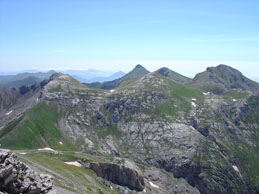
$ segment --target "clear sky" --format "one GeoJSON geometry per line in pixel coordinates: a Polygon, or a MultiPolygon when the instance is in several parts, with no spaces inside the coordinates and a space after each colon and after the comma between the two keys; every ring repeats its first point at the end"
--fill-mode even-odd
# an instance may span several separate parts
{"type": "Polygon", "coordinates": [[[29,69],[87,69],[92,68],[102,70],[122,70],[126,72],[131,70],[138,62],[151,71],[164,66],[183,74],[191,76],[207,67],[223,63],[238,69],[253,80],[259,80],[259,0],[253,0],[172,0],[60,0],[0,0],[0,71],[11,71],[29,69]]]}

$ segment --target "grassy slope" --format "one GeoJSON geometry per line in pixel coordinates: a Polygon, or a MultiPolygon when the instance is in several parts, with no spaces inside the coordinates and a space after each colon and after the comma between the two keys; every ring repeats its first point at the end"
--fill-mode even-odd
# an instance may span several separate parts
{"type": "Polygon", "coordinates": [[[165,113],[174,117],[177,116],[179,111],[183,111],[185,113],[189,113],[192,107],[190,102],[193,98],[197,99],[196,103],[198,103],[203,100],[203,96],[200,91],[187,87],[189,86],[184,86],[162,76],[158,75],[162,79],[169,84],[171,91],[170,96],[170,100],[164,103],[158,104],[156,109],[156,113],[158,114],[165,113]]]}
{"type": "Polygon", "coordinates": [[[73,193],[106,194],[116,194],[116,192],[101,182],[99,178],[97,178],[95,174],[90,170],[85,169],[69,165],[64,163],[66,161],[75,161],[79,159],[83,160],[92,161],[92,159],[89,160],[87,156],[78,156],[72,152],[65,152],[56,154],[52,154],[47,152],[40,152],[30,151],[25,155],[20,155],[20,158],[22,158],[22,161],[44,173],[51,174],[54,178],[55,182],[55,186],[64,190],[69,193],[73,193]]]}
{"type": "Polygon", "coordinates": [[[16,150],[23,149],[29,149],[45,147],[50,147],[54,149],[61,150],[75,150],[75,147],[66,139],[64,137],[60,131],[57,127],[57,122],[59,118],[59,114],[57,111],[57,107],[54,103],[47,105],[42,102],[27,111],[22,118],[12,122],[0,131],[0,143],[2,148],[7,148],[16,150]],[[60,141],[63,142],[63,146],[59,144],[60,141]]]}

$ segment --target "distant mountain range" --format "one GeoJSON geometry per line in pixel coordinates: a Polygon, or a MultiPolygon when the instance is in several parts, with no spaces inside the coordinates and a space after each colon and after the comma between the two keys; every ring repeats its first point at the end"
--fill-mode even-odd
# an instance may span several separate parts
{"type": "Polygon", "coordinates": [[[22,86],[23,85],[28,85],[37,84],[41,82],[45,79],[49,79],[52,74],[56,72],[54,71],[49,71],[45,73],[40,72],[34,73],[27,73],[29,72],[24,73],[20,73],[16,75],[8,75],[0,76],[0,88],[18,88],[22,86]]]}
{"type": "Polygon", "coordinates": [[[58,71],[65,74],[68,74],[72,76],[78,80],[78,81],[86,83],[96,82],[97,81],[99,82],[110,81],[114,79],[116,79],[124,75],[125,75],[125,73],[121,71],[117,72],[108,71],[104,71],[92,69],[88,69],[90,70],[64,70],[58,71]]]}
{"type": "MultiPolygon", "coordinates": [[[[24,70],[26,71],[16,72],[0,72],[0,88],[18,88],[22,86],[23,85],[27,85],[37,84],[39,83],[45,79],[49,79],[52,74],[56,72],[53,70],[46,72],[41,72],[37,70],[24,70]]],[[[109,81],[120,78],[121,77],[125,75],[125,73],[121,71],[115,73],[106,71],[102,71],[91,69],[89,70],[71,70],[59,71],[65,74],[68,74],[76,79],[80,82],[89,83],[98,81],[99,82],[109,81]]]]}

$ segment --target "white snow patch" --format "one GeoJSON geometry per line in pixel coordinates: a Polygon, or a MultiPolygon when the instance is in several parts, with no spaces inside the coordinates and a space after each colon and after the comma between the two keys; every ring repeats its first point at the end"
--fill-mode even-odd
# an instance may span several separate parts
{"type": "Polygon", "coordinates": [[[193,107],[196,107],[197,106],[196,103],[192,102],[191,103],[193,107]]]}
{"type": "Polygon", "coordinates": [[[192,98],[192,101],[196,101],[197,99],[196,98],[192,98]]]}
{"type": "Polygon", "coordinates": [[[18,154],[25,155],[28,153],[22,152],[18,154]]]}
{"type": "Polygon", "coordinates": [[[234,102],[238,101],[236,99],[232,99],[233,103],[234,102]]]}
{"type": "Polygon", "coordinates": [[[146,189],[145,190],[144,188],[143,193],[146,193],[146,189]]]}
{"type": "Polygon", "coordinates": [[[110,92],[114,92],[116,90],[111,89],[113,90],[110,90],[110,92]]]}
{"type": "Polygon", "coordinates": [[[66,164],[71,165],[78,167],[82,167],[82,166],[79,162],[75,161],[73,162],[65,162],[66,164]]]}
{"type": "Polygon", "coordinates": [[[59,144],[62,145],[63,145],[63,142],[60,141],[59,144]]]}
{"type": "Polygon", "coordinates": [[[203,92],[203,96],[204,94],[206,96],[212,94],[209,92],[203,92]]]}
{"type": "Polygon", "coordinates": [[[12,110],[7,113],[4,115],[10,115],[13,111],[12,110]]]}
{"type": "Polygon", "coordinates": [[[55,153],[59,153],[57,151],[51,148],[47,147],[43,148],[38,149],[38,151],[50,151],[55,153]]]}
{"type": "Polygon", "coordinates": [[[239,170],[237,166],[235,165],[232,166],[235,171],[238,172],[239,172],[239,170]]]}
{"type": "Polygon", "coordinates": [[[151,187],[155,188],[159,188],[159,186],[155,184],[150,181],[149,182],[151,186],[151,187]]]}

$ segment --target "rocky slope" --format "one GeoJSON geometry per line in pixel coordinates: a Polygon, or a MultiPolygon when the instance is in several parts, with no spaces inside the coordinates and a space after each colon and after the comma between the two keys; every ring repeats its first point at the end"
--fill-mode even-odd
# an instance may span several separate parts
{"type": "MultiPolygon", "coordinates": [[[[246,82],[233,88],[225,86],[224,93],[218,94],[210,92],[206,92],[193,83],[182,85],[157,72],[153,72],[131,81],[124,83],[112,90],[102,90],[86,87],[67,75],[61,74],[55,74],[46,85],[42,87],[40,100],[25,112],[23,116],[7,125],[0,132],[0,142],[3,147],[17,150],[24,149],[36,149],[47,147],[57,150],[66,150],[74,153],[82,150],[80,157],[72,156],[73,160],[80,160],[82,165],[88,169],[92,162],[101,168],[93,168],[99,177],[103,177],[102,181],[109,186],[116,187],[113,191],[119,193],[135,192],[132,186],[128,185],[130,189],[121,186],[126,184],[118,181],[120,174],[131,174],[136,177],[136,173],[143,175],[144,182],[137,178],[134,184],[139,191],[150,193],[258,193],[259,157],[258,150],[259,134],[258,130],[259,98],[256,92],[249,88],[241,88],[246,82]],[[131,160],[136,165],[135,170],[129,172],[127,167],[119,167],[114,164],[115,157],[123,161],[131,160]],[[108,175],[112,171],[116,171],[116,177],[108,175]]],[[[90,192],[88,183],[86,187],[74,185],[79,193],[85,189],[90,192]]],[[[33,161],[42,166],[32,153],[26,160],[33,161]]],[[[62,154],[57,156],[48,156],[55,159],[58,163],[64,159],[62,154]]],[[[113,192],[108,188],[104,187],[103,192],[113,192]]],[[[46,156],[41,156],[47,161],[46,156]]]]}

